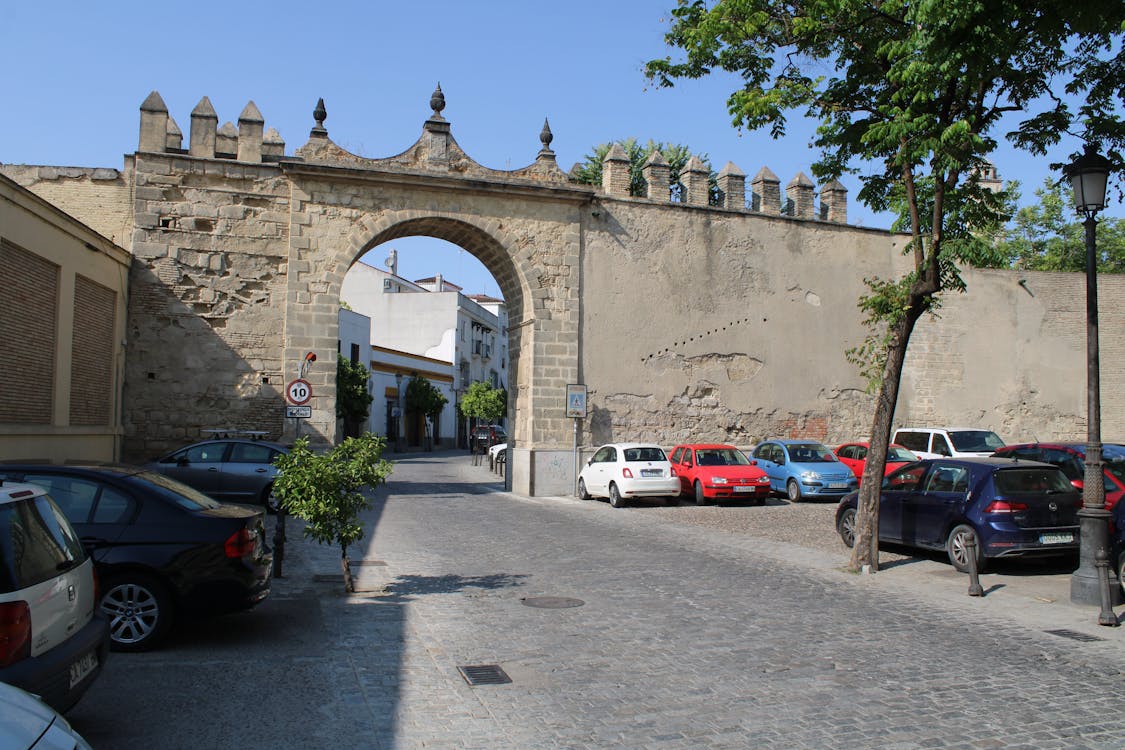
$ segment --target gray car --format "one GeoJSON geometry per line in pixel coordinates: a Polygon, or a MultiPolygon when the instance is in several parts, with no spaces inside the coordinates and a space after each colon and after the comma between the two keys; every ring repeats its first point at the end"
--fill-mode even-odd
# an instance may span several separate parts
{"type": "Polygon", "coordinates": [[[278,472],[273,462],[279,455],[288,454],[289,449],[279,444],[258,440],[232,438],[201,441],[176,450],[145,466],[147,468],[174,478],[220,501],[263,505],[271,512],[277,512],[277,500],[272,494],[272,486],[278,472]]]}

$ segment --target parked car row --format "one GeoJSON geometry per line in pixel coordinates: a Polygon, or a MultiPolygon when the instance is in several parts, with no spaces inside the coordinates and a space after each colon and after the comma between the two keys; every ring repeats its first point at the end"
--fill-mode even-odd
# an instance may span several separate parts
{"type": "MultiPolygon", "coordinates": [[[[1079,546],[1078,511],[1082,504],[1085,446],[1077,443],[1038,443],[1006,446],[993,431],[968,428],[904,428],[896,431],[888,450],[880,500],[879,541],[943,551],[957,570],[968,571],[971,562],[981,571],[991,559],[1014,557],[1075,555],[1079,546]]],[[[661,498],[675,504],[680,496],[693,498],[698,505],[741,499],[761,505],[771,493],[783,494],[792,502],[817,498],[839,499],[835,528],[846,545],[854,546],[859,485],[868,456],[867,442],[843,443],[833,451],[815,440],[763,440],[748,456],[734,446],[717,443],[679,444],[667,454],[659,445],[640,443],[617,443],[600,446],[582,468],[578,480],[579,498],[605,497],[616,508],[633,498],[661,498]]],[[[1107,509],[1111,510],[1112,562],[1125,589],[1125,503],[1118,503],[1125,493],[1125,446],[1107,443],[1103,448],[1107,509]]]]}
{"type": "Polygon", "coordinates": [[[170,474],[182,472],[187,484],[157,471],[135,466],[86,463],[57,464],[1,462],[0,472],[0,747],[88,747],[60,715],[74,705],[102,671],[109,650],[138,651],[154,648],[179,618],[251,608],[269,596],[272,577],[272,552],[266,544],[264,518],[276,472],[271,462],[284,447],[252,440],[209,441],[182,449],[152,464],[170,474]],[[250,505],[219,502],[212,496],[250,501],[250,505]]]}

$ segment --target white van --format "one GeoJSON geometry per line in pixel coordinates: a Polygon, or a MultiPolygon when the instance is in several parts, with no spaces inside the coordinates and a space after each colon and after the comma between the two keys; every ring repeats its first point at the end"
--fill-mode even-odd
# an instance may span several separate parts
{"type": "Polygon", "coordinates": [[[921,458],[958,457],[987,457],[1006,444],[992,431],[976,428],[945,427],[940,428],[908,427],[897,429],[894,433],[891,442],[909,449],[921,458]]]}

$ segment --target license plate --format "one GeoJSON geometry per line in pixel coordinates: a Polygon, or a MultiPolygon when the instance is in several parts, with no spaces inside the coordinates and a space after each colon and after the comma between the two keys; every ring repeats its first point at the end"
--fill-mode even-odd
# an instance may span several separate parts
{"type": "Polygon", "coordinates": [[[756,491],[756,487],[750,486],[736,486],[733,488],[733,492],[738,493],[751,493],[756,491]]]}
{"type": "Polygon", "coordinates": [[[96,668],[98,663],[97,655],[96,651],[91,651],[74,662],[70,666],[70,687],[72,688],[78,684],[96,668]]]}
{"type": "Polygon", "coordinates": [[[846,482],[830,482],[827,486],[831,489],[843,489],[848,486],[846,482]]]}
{"type": "Polygon", "coordinates": [[[662,470],[658,469],[642,469],[640,473],[642,477],[659,477],[663,475],[662,470]]]}
{"type": "Polygon", "coordinates": [[[1042,534],[1039,539],[1041,544],[1054,544],[1073,543],[1073,533],[1055,533],[1053,534],[1042,534]]]}

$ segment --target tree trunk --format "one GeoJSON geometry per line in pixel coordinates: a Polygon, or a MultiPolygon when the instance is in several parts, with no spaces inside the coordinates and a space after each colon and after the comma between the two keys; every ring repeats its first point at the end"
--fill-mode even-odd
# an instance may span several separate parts
{"type": "Polygon", "coordinates": [[[878,571],[878,512],[891,428],[897,402],[902,371],[911,333],[921,313],[913,311],[922,308],[916,304],[895,325],[889,342],[874,414],[867,456],[858,498],[854,543],[849,569],[857,573],[866,566],[873,572],[878,571]]]}
{"type": "Polygon", "coordinates": [[[347,593],[355,593],[355,583],[351,572],[350,561],[346,552],[346,547],[341,547],[341,562],[344,579],[345,589],[347,593]]]}

